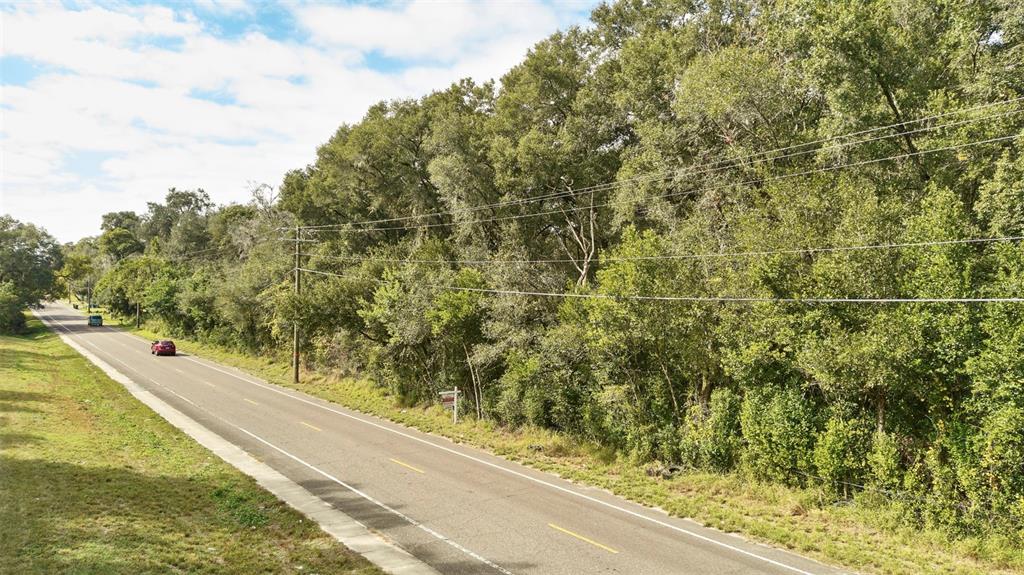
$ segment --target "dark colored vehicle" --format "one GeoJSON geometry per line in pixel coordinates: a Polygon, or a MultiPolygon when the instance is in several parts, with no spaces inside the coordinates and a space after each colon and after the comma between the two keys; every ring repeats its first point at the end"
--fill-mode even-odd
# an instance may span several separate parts
{"type": "Polygon", "coordinates": [[[88,326],[94,327],[103,326],[103,320],[101,315],[89,315],[88,318],[88,326]]]}
{"type": "Polygon", "coordinates": [[[176,348],[174,342],[169,340],[158,340],[151,343],[151,353],[158,356],[163,355],[169,355],[173,356],[176,355],[176,348]]]}

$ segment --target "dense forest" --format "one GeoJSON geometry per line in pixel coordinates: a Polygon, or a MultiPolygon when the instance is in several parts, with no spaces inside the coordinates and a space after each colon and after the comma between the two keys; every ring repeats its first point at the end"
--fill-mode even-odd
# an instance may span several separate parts
{"type": "Polygon", "coordinates": [[[799,486],[817,484],[839,500],[865,489],[889,496],[911,524],[939,525],[957,534],[994,528],[1019,537],[1024,516],[1024,304],[1005,300],[1024,297],[1024,2],[911,0],[816,2],[624,0],[595,9],[590,26],[553,34],[497,82],[463,81],[417,100],[381,102],[358,123],[342,125],[317,151],[315,162],[288,173],[280,188],[260,187],[247,205],[216,206],[204,190],[171,190],[145,213],[113,212],[103,217],[102,234],[65,247],[58,276],[77,292],[125,315],[159,323],[165,331],[256,353],[286,353],[297,321],[305,368],[364,375],[408,404],[427,404],[452,385],[468,391],[464,415],[513,426],[538,425],[611,447],[624,456],[799,486]],[[303,284],[299,295],[292,290],[297,244],[303,284]]]}

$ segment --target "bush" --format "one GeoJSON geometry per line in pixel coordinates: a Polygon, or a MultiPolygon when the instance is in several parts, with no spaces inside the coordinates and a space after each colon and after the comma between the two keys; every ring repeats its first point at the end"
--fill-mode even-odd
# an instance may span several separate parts
{"type": "Polygon", "coordinates": [[[1019,524],[1024,518],[1021,514],[1024,509],[1024,410],[1014,405],[1006,405],[988,416],[983,422],[981,437],[982,444],[980,450],[983,485],[988,486],[987,501],[975,501],[988,507],[992,518],[995,522],[1007,524],[1019,524]]]}
{"type": "Polygon", "coordinates": [[[681,442],[681,451],[683,462],[700,469],[711,471],[727,471],[734,467],[742,445],[740,434],[740,414],[742,401],[738,394],[727,388],[713,390],[707,411],[696,405],[688,410],[686,425],[681,442]]]}
{"type": "Polygon", "coordinates": [[[862,484],[868,469],[867,457],[870,447],[870,425],[862,420],[832,416],[827,423],[824,431],[818,435],[813,456],[814,462],[828,492],[836,496],[849,497],[854,484],[862,484]]]}
{"type": "Polygon", "coordinates": [[[536,357],[526,357],[518,353],[512,353],[508,358],[507,368],[499,382],[499,397],[493,413],[501,423],[514,427],[529,422],[534,424],[543,423],[543,413],[538,413],[536,407],[540,398],[532,390],[539,375],[541,365],[536,357]],[[528,404],[534,408],[528,410],[528,404]]]}
{"type": "Polygon", "coordinates": [[[899,448],[895,436],[889,433],[876,431],[872,437],[871,448],[867,457],[867,462],[872,478],[872,483],[879,488],[887,491],[899,489],[903,479],[903,470],[901,465],[899,448]]]}
{"type": "Polygon", "coordinates": [[[757,479],[782,482],[791,485],[804,485],[812,467],[811,460],[816,429],[813,404],[805,399],[798,388],[789,387],[781,389],[759,389],[748,392],[743,401],[740,418],[743,435],[746,445],[742,458],[744,469],[757,479]]]}

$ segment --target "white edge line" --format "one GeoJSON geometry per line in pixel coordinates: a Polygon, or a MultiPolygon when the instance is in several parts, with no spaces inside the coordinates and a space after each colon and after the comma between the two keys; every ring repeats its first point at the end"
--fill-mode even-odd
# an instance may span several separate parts
{"type": "Polygon", "coordinates": [[[355,487],[348,484],[334,476],[247,430],[239,426],[235,425],[237,429],[245,434],[312,470],[381,508],[401,518],[413,526],[426,532],[436,538],[448,544],[467,555],[506,575],[513,575],[511,572],[419,522],[411,517],[389,506],[355,487]]]}
{"type": "MultiPolygon", "coordinates": [[[[33,314],[49,328],[58,328],[68,333],[55,332],[63,342],[99,368],[109,377],[126,388],[134,397],[198,443],[235,468],[256,480],[260,486],[315,522],[327,533],[344,545],[363,556],[386,572],[396,574],[438,575],[435,569],[396,545],[385,540],[371,531],[362,523],[344,513],[262,462],[258,461],[238,446],[228,441],[173,407],[85,348],[90,342],[77,342],[70,336],[71,332],[57,321],[47,318],[33,310],[33,314]],[[334,522],[310,514],[310,503],[314,501],[329,508],[334,522]]],[[[139,375],[197,408],[207,411],[190,400],[147,376],[139,375]]],[[[130,369],[123,361],[113,359],[130,369]]]]}
{"type": "MultiPolygon", "coordinates": [[[[272,444],[264,439],[241,427],[230,422],[202,407],[174,391],[168,387],[147,376],[140,374],[130,366],[122,361],[115,358],[111,358],[119,363],[158,386],[198,408],[206,412],[211,416],[233,427],[281,453],[331,480],[358,495],[377,505],[383,509],[403,519],[413,526],[448,544],[454,548],[470,557],[479,561],[505,575],[514,575],[513,573],[453,540],[419,522],[412,518],[390,507],[362,491],[346,483],[277,446],[272,444]]],[[[76,350],[85,355],[92,361],[96,362],[105,363],[99,358],[79,347],[77,343],[60,334],[62,339],[71,344],[76,350]]],[[[223,371],[218,368],[193,360],[187,356],[182,356],[186,359],[189,359],[194,362],[218,371],[223,371]]],[[[136,385],[130,379],[111,368],[113,372],[122,377],[128,382],[127,385],[136,385]]],[[[70,333],[64,326],[54,321],[54,325],[70,333]]],[[[348,518],[361,526],[365,528],[365,525],[352,518],[348,518]]],[[[228,375],[240,379],[237,375],[224,372],[228,375]]],[[[40,320],[49,325],[48,321],[39,316],[40,320]]],[[[333,507],[328,503],[324,502],[329,507],[333,507]]],[[[113,330],[117,333],[125,333],[115,330],[113,330]]],[[[123,347],[129,347],[116,342],[123,347]]],[[[107,370],[102,365],[101,369],[107,370]]],[[[183,413],[181,416],[187,418],[183,413]]],[[[317,496],[310,494],[313,498],[317,496]]],[[[174,410],[169,405],[168,408],[174,410]]],[[[125,384],[124,380],[120,383],[125,384]]],[[[158,402],[160,398],[156,398],[158,402]]],[[[83,344],[88,343],[83,341],[83,344]]]]}
{"type": "Polygon", "coordinates": [[[252,384],[296,400],[395,434],[476,462],[548,487],[659,525],[701,540],[803,575],[815,575],[814,573],[798,568],[689,530],[601,500],[523,473],[432,442],[384,425],[334,409],[311,400],[291,394],[275,387],[243,377],[220,368],[205,361],[200,361],[191,356],[185,356],[186,359],[252,384]]]}
{"type": "MultiPolygon", "coordinates": [[[[245,382],[261,387],[290,398],[409,439],[533,482],[577,497],[695,538],[802,575],[817,575],[810,572],[695,532],[587,495],[564,487],[476,457],[381,424],[337,410],[306,398],[294,395],[276,387],[223,369],[205,360],[196,359],[194,355],[184,355],[184,359],[200,364],[245,382]]],[[[123,334],[144,341],[144,339],[129,333],[111,328],[113,332],[123,334]]]]}

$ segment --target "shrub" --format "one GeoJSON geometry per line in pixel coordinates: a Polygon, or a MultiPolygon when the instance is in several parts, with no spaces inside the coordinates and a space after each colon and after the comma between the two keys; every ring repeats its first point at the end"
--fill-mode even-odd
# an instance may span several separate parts
{"type": "Polygon", "coordinates": [[[871,448],[867,456],[867,462],[874,485],[884,490],[898,490],[902,482],[903,475],[898,444],[894,435],[883,431],[876,431],[872,437],[871,448]]]}
{"type": "Polygon", "coordinates": [[[1024,410],[1015,405],[1006,405],[986,417],[982,426],[980,457],[983,484],[988,487],[987,501],[978,503],[988,503],[992,519],[1002,523],[1019,524],[1024,518],[1021,513],[1024,508],[1024,410]]]}
{"type": "Polygon", "coordinates": [[[743,401],[740,418],[743,437],[746,445],[742,458],[744,469],[757,479],[782,482],[791,485],[803,485],[812,469],[811,460],[816,428],[813,407],[795,386],[781,389],[759,389],[748,392],[743,401]]]}
{"type": "MultiPolygon", "coordinates": [[[[499,396],[494,410],[494,414],[500,422],[513,427],[521,425],[529,421],[536,424],[527,415],[526,403],[531,403],[535,405],[538,399],[530,390],[539,375],[540,368],[539,361],[533,357],[528,357],[518,353],[511,353],[507,360],[507,368],[499,382],[499,396]],[[528,399],[528,394],[532,396],[528,399]]],[[[534,418],[539,414],[533,413],[534,418]]]]}
{"type": "Polygon", "coordinates": [[[681,440],[681,453],[683,462],[700,469],[712,471],[726,471],[734,467],[742,445],[740,434],[740,423],[741,397],[729,388],[720,388],[712,392],[707,412],[696,404],[688,410],[686,423],[681,440]]]}
{"type": "Polygon", "coordinates": [[[823,480],[826,490],[833,495],[850,496],[854,484],[861,484],[868,469],[867,455],[870,448],[870,425],[861,420],[853,418],[831,417],[827,423],[824,431],[818,435],[813,455],[815,466],[823,480]]]}

